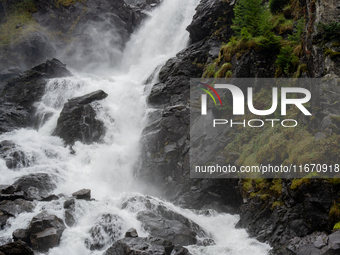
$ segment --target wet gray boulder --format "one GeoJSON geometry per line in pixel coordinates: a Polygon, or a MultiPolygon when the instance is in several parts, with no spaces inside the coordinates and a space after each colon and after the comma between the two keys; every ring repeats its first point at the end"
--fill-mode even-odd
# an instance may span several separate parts
{"type": "Polygon", "coordinates": [[[7,200],[5,200],[0,202],[0,229],[2,229],[6,224],[8,219],[12,217],[16,217],[19,214],[23,212],[32,212],[34,208],[34,206],[32,202],[24,200],[25,199],[17,199],[13,201],[7,200]]]}
{"type": "Polygon", "coordinates": [[[88,249],[93,250],[99,250],[109,243],[111,244],[116,241],[122,236],[123,232],[122,233],[123,220],[119,216],[111,214],[103,214],[95,224],[95,226],[90,229],[90,237],[85,240],[85,243],[88,249]]]}
{"type": "Polygon", "coordinates": [[[54,182],[53,177],[45,173],[37,173],[35,174],[31,174],[23,176],[16,180],[13,185],[20,187],[20,190],[25,191],[31,199],[34,199],[41,200],[43,196],[48,196],[50,192],[56,188],[56,186],[54,182]]]}
{"type": "Polygon", "coordinates": [[[91,105],[92,102],[104,99],[108,96],[104,91],[100,90],[87,94],[83,96],[70,99],[64,106],[60,115],[58,119],[57,126],[53,134],[60,137],[64,140],[66,145],[73,145],[77,140],[86,144],[90,144],[94,142],[100,142],[103,135],[104,135],[105,131],[104,125],[102,121],[96,119],[96,113],[94,109],[91,105]]]}
{"type": "Polygon", "coordinates": [[[144,238],[138,237],[133,238],[127,237],[120,240],[115,243],[102,254],[105,255],[137,255],[141,254],[150,255],[192,255],[185,247],[175,246],[172,242],[165,240],[161,238],[149,237],[144,238]]]}
{"type": "Polygon", "coordinates": [[[91,190],[89,189],[84,189],[80,190],[76,192],[75,192],[71,195],[77,199],[79,199],[90,200],[91,198],[91,190]]]}
{"type": "Polygon", "coordinates": [[[75,217],[75,199],[73,198],[68,200],[67,199],[64,203],[64,206],[63,206],[65,210],[64,214],[65,216],[65,221],[66,225],[70,227],[74,226],[76,222],[75,217]]]}
{"type": "Polygon", "coordinates": [[[64,216],[65,214],[65,222],[67,226],[72,227],[75,225],[76,221],[74,216],[74,212],[68,209],[69,210],[65,210],[64,216]]]}
{"type": "Polygon", "coordinates": [[[61,236],[66,227],[65,226],[63,220],[54,215],[48,214],[45,210],[39,214],[32,219],[28,230],[30,234],[30,240],[32,248],[40,252],[47,252],[51,248],[58,246],[60,241],[61,236]]]}
{"type": "Polygon", "coordinates": [[[150,197],[136,196],[123,203],[122,209],[127,209],[135,212],[135,208],[146,208],[137,213],[137,219],[141,222],[144,229],[153,236],[163,238],[172,242],[177,245],[183,245],[183,246],[195,244],[197,243],[197,237],[204,238],[208,238],[209,234],[204,231],[199,225],[182,215],[169,209],[162,203],[157,201],[150,197]]]}
{"type": "Polygon", "coordinates": [[[138,237],[138,234],[136,229],[132,228],[131,228],[125,233],[125,237],[138,237]]]}
{"type": "Polygon", "coordinates": [[[34,253],[32,249],[24,242],[20,240],[15,242],[0,246],[0,254],[9,255],[34,255],[34,253]]]}
{"type": "Polygon", "coordinates": [[[45,92],[46,78],[53,78],[71,76],[71,74],[61,62],[56,59],[52,59],[25,72],[0,84],[0,133],[7,132],[20,128],[33,127],[35,122],[35,112],[34,103],[40,101],[45,92]]]}
{"type": "Polygon", "coordinates": [[[20,187],[15,185],[0,185],[0,201],[6,200],[10,200],[13,201],[17,199],[22,199],[31,200],[25,191],[22,191],[20,187]]]}
{"type": "Polygon", "coordinates": [[[152,236],[156,236],[170,240],[176,244],[181,245],[187,245],[196,244],[197,240],[196,237],[197,233],[189,228],[181,222],[173,219],[167,219],[154,213],[150,211],[143,211],[138,213],[137,219],[142,222],[144,229],[149,232],[152,236]]]}

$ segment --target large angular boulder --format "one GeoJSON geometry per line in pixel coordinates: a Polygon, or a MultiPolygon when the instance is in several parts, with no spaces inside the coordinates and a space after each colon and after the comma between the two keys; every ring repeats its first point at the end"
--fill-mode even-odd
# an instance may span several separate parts
{"type": "Polygon", "coordinates": [[[43,196],[47,196],[50,192],[56,188],[53,178],[49,175],[45,173],[37,173],[35,174],[31,174],[23,176],[16,180],[13,185],[14,185],[21,188],[19,189],[25,192],[26,192],[31,199],[36,199],[41,200],[43,196]]]}
{"type": "Polygon", "coordinates": [[[119,216],[111,214],[103,214],[95,224],[95,226],[90,229],[90,237],[85,240],[85,243],[88,249],[93,250],[99,250],[101,249],[110,242],[111,244],[116,241],[122,236],[122,231],[123,221],[119,216]]]}
{"type": "Polygon", "coordinates": [[[136,212],[136,208],[140,210],[137,214],[137,218],[142,224],[143,228],[153,236],[163,238],[172,242],[177,245],[183,245],[183,246],[195,244],[197,243],[197,237],[204,238],[209,238],[209,234],[204,231],[199,225],[180,214],[168,208],[162,203],[157,201],[150,197],[135,196],[131,198],[124,203],[122,208],[125,209],[136,212]],[[145,208],[144,210],[139,208],[145,208]]]}
{"type": "Polygon", "coordinates": [[[30,241],[33,249],[42,252],[47,252],[51,248],[58,246],[60,241],[61,236],[66,227],[65,226],[63,220],[54,215],[48,214],[45,210],[43,212],[34,217],[31,222],[28,230],[30,234],[30,241]]]}
{"type": "Polygon", "coordinates": [[[150,211],[143,211],[138,213],[137,219],[142,222],[144,227],[151,235],[164,238],[170,240],[176,244],[181,245],[187,245],[196,244],[197,240],[196,237],[197,233],[191,229],[181,222],[173,219],[167,219],[160,216],[150,211]]]}
{"type": "Polygon", "coordinates": [[[65,105],[58,119],[57,126],[53,134],[60,137],[64,140],[66,145],[73,145],[77,140],[86,144],[90,144],[94,142],[99,142],[105,131],[104,125],[102,121],[96,119],[96,113],[91,104],[93,101],[102,100],[108,96],[104,91],[100,90],[87,94],[83,96],[70,99],[65,105]]]}
{"type": "Polygon", "coordinates": [[[71,195],[77,199],[79,199],[90,200],[91,198],[91,190],[89,189],[84,189],[80,190],[76,192],[75,192],[71,195]]]}

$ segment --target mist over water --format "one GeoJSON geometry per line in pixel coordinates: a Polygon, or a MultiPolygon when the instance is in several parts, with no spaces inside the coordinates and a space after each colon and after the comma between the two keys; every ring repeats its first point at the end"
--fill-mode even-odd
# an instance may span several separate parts
{"type": "MultiPolygon", "coordinates": [[[[25,153],[28,166],[19,170],[8,170],[4,161],[0,159],[1,184],[9,184],[14,182],[17,177],[32,173],[48,173],[57,183],[56,195],[62,193],[69,196],[74,192],[83,188],[91,189],[92,196],[96,201],[76,201],[76,226],[64,230],[60,246],[49,250],[50,255],[72,254],[76,255],[93,254],[102,254],[104,251],[89,251],[84,242],[90,236],[89,231],[103,214],[109,213],[118,215],[123,221],[122,226],[123,232],[132,227],[137,229],[139,236],[148,236],[136,218],[137,212],[144,209],[142,204],[137,203],[133,209],[121,210],[124,201],[140,192],[138,180],[133,179],[133,169],[139,154],[139,142],[142,131],[145,126],[147,107],[146,103],[147,89],[144,83],[157,67],[173,56],[187,45],[189,36],[185,28],[190,22],[200,0],[164,0],[161,6],[153,11],[143,25],[131,38],[122,54],[122,60],[118,67],[113,70],[105,70],[104,77],[86,73],[74,73],[74,77],[53,79],[48,82],[45,95],[36,106],[40,122],[38,130],[23,129],[1,135],[0,140],[11,140],[25,153]],[[92,92],[99,89],[103,90],[109,95],[105,100],[91,103],[97,113],[98,118],[104,122],[106,130],[103,144],[85,145],[78,141],[72,148],[76,153],[71,155],[69,147],[64,147],[61,138],[51,136],[57,124],[57,120],[65,102],[69,99],[92,92]]],[[[170,203],[155,199],[156,203],[162,203],[170,209],[182,214],[202,226],[214,239],[216,245],[205,247],[192,246],[188,247],[191,252],[198,255],[253,254],[265,255],[271,247],[249,238],[245,230],[238,230],[234,227],[239,217],[226,214],[218,214],[212,211],[209,216],[200,215],[191,211],[179,208],[170,203]]],[[[11,226],[0,232],[3,238],[10,238],[14,229],[27,227],[31,219],[43,209],[64,219],[63,206],[65,198],[56,201],[48,202],[36,202],[36,207],[33,213],[23,213],[14,219],[10,219],[11,226]]],[[[105,248],[109,247],[109,240],[105,248]]]]}

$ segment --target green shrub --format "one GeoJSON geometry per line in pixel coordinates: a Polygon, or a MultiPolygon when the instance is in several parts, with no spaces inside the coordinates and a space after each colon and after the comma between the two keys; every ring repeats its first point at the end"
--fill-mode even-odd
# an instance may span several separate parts
{"type": "Polygon", "coordinates": [[[289,74],[293,72],[296,68],[299,62],[299,58],[294,54],[294,50],[291,46],[287,45],[287,46],[282,47],[280,53],[277,58],[276,62],[275,62],[278,68],[279,73],[276,75],[279,75],[283,73],[283,72],[288,75],[289,74]]]}
{"type": "Polygon", "coordinates": [[[263,0],[239,0],[235,6],[234,9],[235,18],[234,18],[232,27],[236,34],[240,35],[246,31],[252,36],[255,37],[261,35],[264,25],[267,13],[264,6],[262,4],[263,0]]]}
{"type": "Polygon", "coordinates": [[[333,22],[329,24],[325,24],[321,22],[319,24],[318,22],[317,29],[318,33],[317,38],[318,36],[319,40],[325,41],[329,41],[335,38],[336,38],[340,37],[340,22],[334,21],[333,22]]]}
{"type": "Polygon", "coordinates": [[[288,35],[288,40],[294,43],[301,43],[302,41],[302,37],[304,29],[305,24],[305,20],[306,19],[302,18],[301,19],[297,21],[296,29],[292,35],[288,35]]]}
{"type": "Polygon", "coordinates": [[[212,64],[208,65],[203,75],[203,78],[211,78],[215,76],[215,63],[210,63],[212,64]]]}
{"type": "Polygon", "coordinates": [[[286,5],[289,3],[289,0],[270,0],[269,5],[270,11],[274,14],[281,12],[285,6],[286,5]]]}
{"type": "Polygon", "coordinates": [[[282,38],[280,36],[276,36],[273,32],[269,32],[266,36],[261,36],[254,38],[256,44],[262,48],[269,51],[277,51],[281,46],[281,42],[282,38]]]}

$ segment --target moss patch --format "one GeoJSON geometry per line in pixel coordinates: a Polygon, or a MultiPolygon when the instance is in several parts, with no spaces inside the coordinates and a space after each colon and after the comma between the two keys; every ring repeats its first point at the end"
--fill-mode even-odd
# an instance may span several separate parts
{"type": "Polygon", "coordinates": [[[324,55],[327,56],[328,56],[332,59],[336,58],[340,56],[340,52],[337,52],[327,48],[327,49],[324,50],[324,55]]]}
{"type": "Polygon", "coordinates": [[[293,190],[295,190],[299,188],[302,184],[307,184],[307,186],[310,182],[310,179],[306,178],[303,178],[299,179],[294,179],[293,178],[292,183],[290,188],[293,190]]]}
{"type": "Polygon", "coordinates": [[[340,222],[339,222],[335,224],[333,228],[333,230],[339,230],[340,228],[340,222]]]}
{"type": "Polygon", "coordinates": [[[329,216],[333,223],[334,222],[339,222],[340,220],[340,204],[336,203],[335,201],[334,204],[330,210],[329,215],[329,216]]]}

